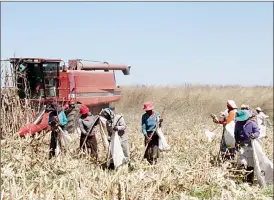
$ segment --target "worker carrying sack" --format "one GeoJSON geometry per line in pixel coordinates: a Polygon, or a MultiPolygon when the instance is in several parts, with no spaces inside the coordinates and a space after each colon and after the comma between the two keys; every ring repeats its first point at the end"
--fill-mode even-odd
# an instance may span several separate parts
{"type": "Polygon", "coordinates": [[[251,142],[253,150],[254,164],[254,168],[257,179],[261,187],[262,186],[263,187],[269,184],[273,184],[273,162],[267,157],[262,148],[258,139],[252,139],[251,142]]]}

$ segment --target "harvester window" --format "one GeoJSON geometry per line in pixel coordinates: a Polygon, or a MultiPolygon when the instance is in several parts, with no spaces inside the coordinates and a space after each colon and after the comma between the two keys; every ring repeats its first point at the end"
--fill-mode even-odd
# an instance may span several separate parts
{"type": "Polygon", "coordinates": [[[46,96],[54,97],[56,95],[59,95],[54,93],[59,91],[53,89],[56,88],[57,90],[59,83],[58,79],[59,63],[55,62],[51,62],[53,63],[45,63],[42,65],[43,69],[45,82],[46,96]]]}

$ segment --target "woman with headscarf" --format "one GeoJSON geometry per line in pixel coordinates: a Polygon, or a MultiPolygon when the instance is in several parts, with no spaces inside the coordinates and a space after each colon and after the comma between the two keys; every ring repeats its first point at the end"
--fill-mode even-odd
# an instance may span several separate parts
{"type": "Polygon", "coordinates": [[[221,142],[221,149],[220,149],[222,156],[223,159],[226,160],[234,159],[235,155],[235,150],[234,146],[233,148],[228,147],[225,142],[224,132],[226,131],[226,125],[230,124],[235,119],[237,110],[237,106],[234,100],[228,100],[227,103],[227,115],[223,120],[219,120],[215,118],[213,118],[213,121],[218,124],[222,124],[224,128],[223,130],[223,134],[221,142]]]}
{"type": "Polygon", "coordinates": [[[159,137],[157,134],[157,130],[156,130],[163,120],[160,117],[159,113],[154,111],[154,107],[152,103],[150,102],[145,102],[143,108],[145,112],[142,116],[142,132],[145,137],[145,146],[147,147],[144,156],[151,165],[156,163],[159,156],[160,151],[159,150],[159,137]]]}
{"type": "Polygon", "coordinates": [[[253,149],[251,143],[251,139],[254,139],[259,137],[260,133],[257,125],[254,121],[250,120],[250,116],[243,110],[239,110],[237,113],[237,117],[235,119],[237,122],[235,126],[234,134],[235,138],[236,146],[239,150],[239,155],[240,153],[239,159],[238,161],[241,166],[245,167],[248,171],[252,171],[247,177],[247,182],[253,184],[254,178],[254,166],[253,149]]]}
{"type": "MultiPolygon", "coordinates": [[[[109,142],[113,132],[117,131],[120,140],[123,153],[125,157],[124,163],[129,163],[130,159],[130,154],[128,140],[128,133],[125,131],[127,126],[125,120],[123,116],[119,114],[116,114],[113,110],[109,108],[105,108],[104,110],[103,108],[102,117],[104,117],[106,119],[106,123],[108,134],[109,142]]],[[[109,168],[112,169],[114,169],[114,164],[112,159],[111,158],[109,168]]]]}
{"type": "Polygon", "coordinates": [[[80,113],[81,115],[79,119],[79,125],[81,133],[80,140],[80,150],[86,150],[88,154],[96,159],[98,158],[97,149],[97,142],[95,133],[94,128],[98,123],[98,117],[91,115],[87,106],[83,105],[82,105],[80,109],[80,113]]]}

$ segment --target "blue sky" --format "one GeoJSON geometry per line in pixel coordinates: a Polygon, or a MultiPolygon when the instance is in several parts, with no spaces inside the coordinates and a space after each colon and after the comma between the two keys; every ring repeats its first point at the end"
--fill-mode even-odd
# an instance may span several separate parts
{"type": "Polygon", "coordinates": [[[122,85],[135,84],[181,84],[185,83],[216,84],[268,85],[273,84],[273,2],[267,2],[181,2],[84,2],[32,2],[26,3],[12,2],[1,2],[1,58],[12,57],[15,51],[17,57],[36,57],[59,58],[66,60],[76,58],[105,61],[132,65],[131,76],[124,76],[121,71],[117,73],[117,82],[122,85]]]}

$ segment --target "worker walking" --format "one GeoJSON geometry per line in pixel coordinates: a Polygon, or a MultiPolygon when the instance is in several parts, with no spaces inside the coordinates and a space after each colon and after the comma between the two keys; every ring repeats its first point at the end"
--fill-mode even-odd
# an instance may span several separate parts
{"type": "Polygon", "coordinates": [[[80,109],[80,113],[81,115],[79,119],[79,125],[81,133],[80,140],[80,150],[83,150],[87,152],[90,156],[95,158],[97,161],[98,156],[97,149],[97,142],[96,138],[95,131],[94,127],[98,124],[98,120],[99,120],[98,116],[94,116],[89,112],[89,108],[87,106],[83,105],[82,105],[80,109]]]}
{"type": "MultiPolygon", "coordinates": [[[[232,159],[233,160],[235,156],[235,148],[233,147],[229,147],[226,143],[224,134],[226,130],[226,126],[234,121],[236,114],[237,110],[237,106],[234,100],[228,100],[227,103],[227,116],[222,120],[218,120],[215,115],[214,117],[212,114],[213,122],[218,124],[222,124],[224,128],[223,131],[223,135],[221,141],[221,146],[220,150],[222,159],[224,160],[228,160],[232,159]]],[[[232,132],[231,134],[233,134],[232,132]]]]}
{"type": "Polygon", "coordinates": [[[157,160],[159,157],[159,152],[160,154],[159,147],[159,135],[158,137],[157,132],[158,122],[160,127],[163,120],[164,119],[160,119],[160,117],[159,113],[154,111],[154,107],[152,103],[150,102],[145,102],[143,108],[145,112],[142,116],[142,121],[141,119],[142,127],[142,132],[145,137],[145,144],[146,148],[144,158],[146,158],[148,162],[152,165],[152,164],[156,164],[157,160]]]}
{"type": "Polygon", "coordinates": [[[267,132],[267,118],[269,118],[269,116],[265,115],[265,114],[260,107],[257,107],[256,110],[257,114],[256,116],[256,120],[258,127],[260,131],[260,138],[267,137],[266,130],[267,132]]]}
{"type": "MultiPolygon", "coordinates": [[[[109,108],[105,108],[104,110],[103,108],[102,117],[103,117],[107,120],[106,123],[109,141],[110,142],[112,134],[116,131],[117,131],[123,152],[125,158],[124,163],[129,163],[130,159],[130,154],[128,140],[128,134],[126,131],[126,124],[125,120],[123,116],[119,114],[117,114],[112,110],[109,108]]],[[[114,169],[114,164],[112,159],[111,158],[109,168],[112,169],[114,169]]]]}
{"type": "Polygon", "coordinates": [[[242,104],[241,106],[241,110],[250,110],[250,107],[248,105],[242,104]]]}
{"type": "Polygon", "coordinates": [[[66,115],[56,103],[52,103],[46,108],[46,112],[50,112],[49,116],[49,120],[48,123],[51,127],[51,137],[50,144],[49,159],[51,159],[54,155],[55,157],[55,151],[57,147],[58,137],[59,132],[60,134],[60,130],[57,128],[59,127],[64,130],[64,128],[68,121],[66,115]]]}
{"type": "Polygon", "coordinates": [[[254,139],[259,137],[260,133],[257,124],[253,121],[248,118],[250,118],[245,111],[241,110],[240,110],[235,114],[237,115],[235,119],[237,121],[235,126],[235,130],[234,130],[236,146],[239,151],[239,158],[238,162],[240,166],[244,167],[244,168],[249,171],[253,171],[247,176],[247,181],[251,184],[253,184],[254,178],[254,164],[253,151],[251,143],[251,139],[254,139]]]}

